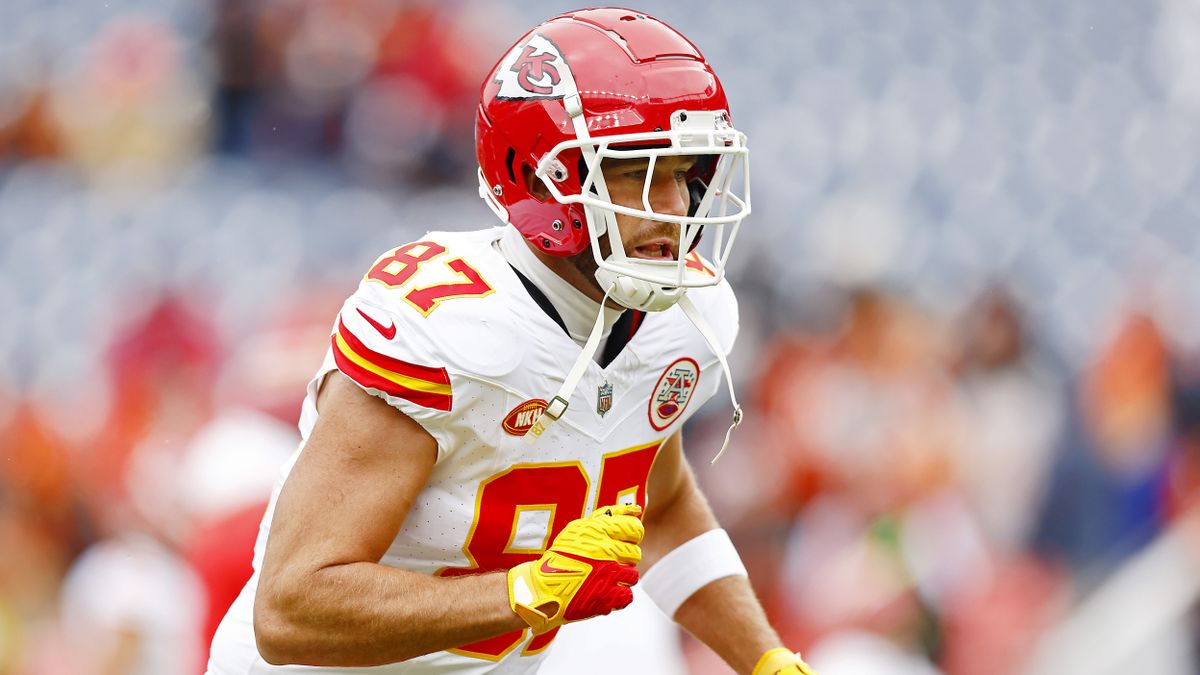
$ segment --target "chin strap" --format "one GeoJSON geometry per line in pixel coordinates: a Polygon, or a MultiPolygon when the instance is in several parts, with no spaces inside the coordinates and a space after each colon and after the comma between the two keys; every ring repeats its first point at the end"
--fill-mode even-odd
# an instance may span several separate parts
{"type": "Polygon", "coordinates": [[[743,411],[736,398],[731,372],[724,352],[710,326],[688,296],[684,294],[678,299],[678,304],[703,337],[710,348],[717,357],[723,371],[734,410],[731,424],[728,429],[722,447],[709,463],[715,463],[722,455],[728,447],[733,430],[741,424],[743,417],[743,411]]]}
{"type": "Polygon", "coordinates": [[[566,412],[569,405],[569,400],[586,370],[588,363],[593,360],[598,349],[604,326],[605,306],[614,287],[610,286],[600,304],[596,320],[581,352],[556,395],[549,402],[546,409],[525,435],[526,443],[532,443],[566,412]]]}
{"type": "MultiPolygon", "coordinates": [[[[615,286],[610,286],[602,299],[597,317],[589,336],[575,362],[557,393],[550,401],[545,410],[524,437],[527,444],[532,444],[556,421],[564,415],[569,406],[569,400],[586,370],[588,363],[594,359],[603,331],[604,308],[615,286]]],[[[739,426],[743,419],[743,411],[736,398],[731,371],[724,353],[710,325],[686,294],[682,294],[678,301],[680,307],[702,336],[717,358],[722,368],[734,410],[731,424],[727,430],[722,446],[710,463],[715,463],[723,454],[728,447],[733,430],[739,426]]]]}

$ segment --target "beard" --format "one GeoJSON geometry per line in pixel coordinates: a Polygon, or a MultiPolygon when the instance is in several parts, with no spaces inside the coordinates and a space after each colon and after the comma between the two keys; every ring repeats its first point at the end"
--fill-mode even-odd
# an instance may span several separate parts
{"type": "MultiPolygon", "coordinates": [[[[595,275],[599,268],[590,244],[584,251],[576,255],[564,259],[590,287],[601,296],[605,295],[605,290],[595,275]]],[[[612,251],[608,235],[606,234],[600,237],[598,241],[600,249],[601,259],[607,259],[612,251]]],[[[614,306],[612,300],[609,300],[610,306],[614,306]]]]}
{"type": "MultiPolygon", "coordinates": [[[[606,290],[600,283],[596,276],[599,267],[590,245],[584,251],[576,255],[567,257],[564,260],[582,279],[586,283],[600,295],[604,295],[606,290]]],[[[644,242],[659,238],[673,238],[677,249],[680,239],[680,228],[675,225],[664,223],[657,223],[649,232],[642,231],[637,242],[626,242],[626,255],[630,257],[639,242],[644,242]]],[[[610,236],[606,233],[598,238],[597,242],[599,246],[601,260],[607,260],[612,252],[610,236]]],[[[626,309],[613,299],[608,299],[608,306],[617,309],[626,309]]]]}
{"type": "MultiPolygon", "coordinates": [[[[600,284],[596,281],[595,274],[599,268],[590,245],[585,250],[578,254],[567,258],[571,265],[577,270],[586,278],[594,283],[598,289],[600,284]]],[[[604,234],[599,239],[600,251],[602,259],[607,259],[611,252],[611,248],[608,235],[604,234]]]]}

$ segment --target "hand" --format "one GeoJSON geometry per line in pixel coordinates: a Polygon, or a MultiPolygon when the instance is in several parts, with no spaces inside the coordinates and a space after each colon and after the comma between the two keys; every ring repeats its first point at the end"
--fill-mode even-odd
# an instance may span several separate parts
{"type": "Polygon", "coordinates": [[[800,658],[799,654],[785,648],[778,648],[767,651],[760,659],[751,675],[816,675],[815,671],[800,658]]]}
{"type": "Polygon", "coordinates": [[[645,533],[640,519],[641,507],[620,505],[598,509],[588,517],[574,520],[566,525],[540,559],[518,565],[508,571],[509,605],[539,635],[566,623],[589,618],[623,608],[633,600],[631,588],[639,579],[635,566],[641,559],[640,543],[645,533]]]}

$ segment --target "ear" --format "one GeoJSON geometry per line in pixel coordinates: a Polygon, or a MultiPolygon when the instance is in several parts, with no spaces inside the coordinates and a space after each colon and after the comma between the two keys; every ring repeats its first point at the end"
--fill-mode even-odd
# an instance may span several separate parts
{"type": "Polygon", "coordinates": [[[521,170],[523,179],[528,192],[540,201],[545,202],[551,200],[551,194],[549,189],[541,179],[537,177],[532,167],[527,164],[522,164],[521,170]]]}

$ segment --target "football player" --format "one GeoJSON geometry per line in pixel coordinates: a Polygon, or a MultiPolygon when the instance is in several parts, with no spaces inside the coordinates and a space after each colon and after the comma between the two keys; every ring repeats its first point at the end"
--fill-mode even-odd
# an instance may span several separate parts
{"type": "Polygon", "coordinates": [[[571,12],[534,27],[503,56],[484,81],[476,131],[481,196],[506,225],[474,232],[433,232],[380,256],[334,322],[329,353],[309,387],[300,423],[305,442],[292,460],[263,522],[253,576],[219,628],[211,651],[210,674],[288,673],[299,663],[305,672],[442,673],[535,673],[563,625],[622,609],[638,582],[665,613],[711,647],[740,674],[811,673],[768,624],[729,538],[714,519],[682,455],[680,428],[718,389],[737,330],[737,306],[723,270],[739,224],[750,211],[746,138],[733,127],[722,85],[696,47],[669,26],[640,12],[609,8],[571,12]],[[704,258],[695,249],[703,233],[712,253],[704,258]]]}

